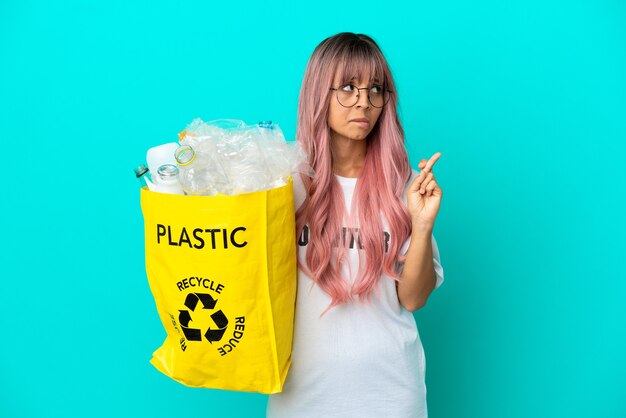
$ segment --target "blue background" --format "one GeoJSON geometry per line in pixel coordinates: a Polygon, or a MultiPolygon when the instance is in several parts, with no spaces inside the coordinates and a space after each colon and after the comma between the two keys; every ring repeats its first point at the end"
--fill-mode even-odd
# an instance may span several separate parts
{"type": "Polygon", "coordinates": [[[626,4],[618,0],[565,0],[407,2],[225,3],[109,0],[103,1],[0,1],[0,131],[3,167],[0,290],[0,415],[4,417],[264,416],[266,395],[188,388],[161,375],[147,361],[165,337],[145,278],[139,186],[132,172],[150,146],[170,141],[193,119],[237,118],[252,123],[268,118],[280,124],[289,140],[294,138],[299,88],[307,60],[321,39],[341,31],[365,32],[375,37],[386,55],[398,84],[401,112],[413,165],[439,151],[443,153],[434,170],[445,195],[435,229],[447,281],[416,315],[426,353],[429,408],[431,417],[459,418],[522,417],[626,417],[626,292],[624,260],[624,158],[626,134],[626,4]]]}

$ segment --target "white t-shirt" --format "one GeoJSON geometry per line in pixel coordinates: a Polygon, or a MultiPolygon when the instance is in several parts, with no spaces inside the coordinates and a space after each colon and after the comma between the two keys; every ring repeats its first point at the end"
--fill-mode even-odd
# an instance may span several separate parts
{"type": "MultiPolygon", "coordinates": [[[[378,283],[379,297],[372,294],[371,303],[351,302],[336,306],[320,318],[320,314],[328,307],[331,298],[299,268],[292,357],[292,363],[281,393],[270,395],[267,406],[267,418],[427,418],[424,353],[414,316],[400,305],[396,290],[396,282],[385,274],[378,283]]],[[[358,269],[358,245],[349,240],[343,274],[351,284],[358,269]]],[[[336,176],[343,190],[346,205],[349,209],[357,179],[336,176]]],[[[433,236],[432,241],[437,288],[443,281],[443,271],[436,242],[433,236]]],[[[298,175],[294,180],[295,203],[298,208],[304,200],[305,192],[298,175]]],[[[307,238],[303,236],[298,241],[298,258],[305,260],[307,238]]],[[[402,248],[403,253],[407,252],[409,239],[402,248]]],[[[414,170],[411,180],[417,174],[414,170]]]]}

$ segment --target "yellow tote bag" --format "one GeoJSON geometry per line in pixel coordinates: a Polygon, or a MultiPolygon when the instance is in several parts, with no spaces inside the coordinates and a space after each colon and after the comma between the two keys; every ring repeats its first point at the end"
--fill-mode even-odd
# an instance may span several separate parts
{"type": "Polygon", "coordinates": [[[144,217],[146,268],[149,283],[161,321],[167,333],[166,341],[154,352],[151,362],[158,370],[175,380],[188,386],[266,393],[280,393],[290,364],[296,291],[296,262],[295,221],[292,179],[288,185],[273,189],[233,196],[185,196],[159,193],[143,188],[141,192],[141,206],[144,217]]]}

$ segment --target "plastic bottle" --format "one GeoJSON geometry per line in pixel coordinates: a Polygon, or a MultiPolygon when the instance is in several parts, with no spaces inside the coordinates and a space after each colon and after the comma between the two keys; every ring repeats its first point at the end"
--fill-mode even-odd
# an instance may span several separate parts
{"type": "Polygon", "coordinates": [[[263,140],[260,150],[262,156],[266,164],[269,177],[268,183],[268,188],[280,187],[287,184],[287,178],[290,173],[290,163],[288,159],[289,150],[286,144],[281,130],[278,125],[268,120],[263,121],[259,121],[257,125],[260,135],[263,140]]]}
{"type": "Polygon", "coordinates": [[[172,164],[164,164],[159,167],[157,173],[159,179],[156,185],[155,191],[163,193],[184,195],[184,192],[179,181],[179,171],[177,166],[172,164]]]}
{"type": "Polygon", "coordinates": [[[179,147],[179,144],[172,142],[150,148],[147,152],[146,159],[148,168],[153,175],[153,182],[156,183],[159,181],[159,176],[156,174],[159,167],[166,164],[171,164],[175,165],[176,161],[174,155],[175,150],[179,147]]]}
{"type": "Polygon", "coordinates": [[[218,193],[215,186],[215,176],[211,171],[212,161],[205,153],[197,152],[189,145],[185,145],[178,148],[175,153],[175,158],[178,164],[179,170],[179,181],[185,193],[189,195],[214,195],[218,193]]]}
{"type": "Polygon", "coordinates": [[[155,186],[150,178],[150,171],[143,163],[134,169],[134,173],[139,180],[142,188],[147,186],[149,190],[154,190],[155,186]]]}

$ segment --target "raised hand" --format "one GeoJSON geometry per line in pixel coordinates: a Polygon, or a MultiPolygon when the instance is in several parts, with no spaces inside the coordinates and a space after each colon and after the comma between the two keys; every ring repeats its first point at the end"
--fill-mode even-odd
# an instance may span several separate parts
{"type": "Polygon", "coordinates": [[[421,171],[411,184],[407,192],[407,203],[409,212],[414,226],[432,229],[439,210],[442,196],[442,191],[435,179],[432,169],[434,165],[440,157],[442,153],[437,152],[428,160],[422,159],[418,165],[421,171]]]}

